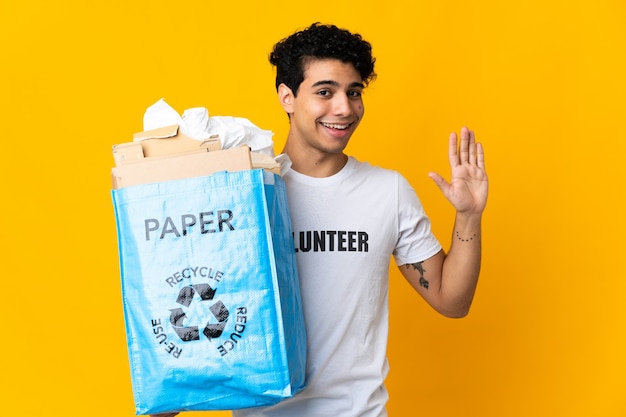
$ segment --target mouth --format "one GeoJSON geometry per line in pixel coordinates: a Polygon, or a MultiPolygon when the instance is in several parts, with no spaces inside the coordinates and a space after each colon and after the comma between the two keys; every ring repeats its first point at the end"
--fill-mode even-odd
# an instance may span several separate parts
{"type": "Polygon", "coordinates": [[[349,128],[353,123],[333,123],[321,122],[322,125],[327,128],[338,130],[345,130],[349,128]]]}

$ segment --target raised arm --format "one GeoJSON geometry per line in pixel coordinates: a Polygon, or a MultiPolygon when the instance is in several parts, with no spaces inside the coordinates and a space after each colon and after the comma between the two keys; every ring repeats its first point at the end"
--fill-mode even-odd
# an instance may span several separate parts
{"type": "Polygon", "coordinates": [[[438,173],[428,173],[446,198],[456,208],[456,216],[451,245],[447,255],[443,250],[434,256],[420,263],[403,265],[399,267],[402,273],[411,284],[435,310],[448,317],[463,317],[468,314],[477,285],[481,262],[481,218],[486,205],[488,192],[488,181],[485,169],[483,146],[476,142],[473,132],[464,127],[460,134],[460,141],[455,133],[451,134],[449,140],[449,158],[451,170],[451,179],[449,183],[438,173]]]}

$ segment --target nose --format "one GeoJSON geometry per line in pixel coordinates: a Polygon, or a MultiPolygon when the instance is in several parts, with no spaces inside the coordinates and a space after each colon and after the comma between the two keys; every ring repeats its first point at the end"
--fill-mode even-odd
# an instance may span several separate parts
{"type": "Polygon", "coordinates": [[[346,116],[351,115],[353,111],[350,98],[345,94],[336,94],[333,98],[333,111],[336,116],[346,116]]]}

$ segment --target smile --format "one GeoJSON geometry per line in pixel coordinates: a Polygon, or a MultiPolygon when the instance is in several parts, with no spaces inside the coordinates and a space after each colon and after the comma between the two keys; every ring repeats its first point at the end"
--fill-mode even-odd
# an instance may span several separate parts
{"type": "Polygon", "coordinates": [[[343,130],[348,129],[351,125],[352,123],[345,124],[329,123],[321,122],[322,125],[328,128],[336,129],[339,130],[343,130]]]}

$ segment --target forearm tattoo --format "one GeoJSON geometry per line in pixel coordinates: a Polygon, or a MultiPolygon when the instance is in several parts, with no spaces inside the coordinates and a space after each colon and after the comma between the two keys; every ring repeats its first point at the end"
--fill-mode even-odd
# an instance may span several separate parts
{"type": "Polygon", "coordinates": [[[425,268],[424,270],[422,263],[424,262],[417,262],[419,263],[407,264],[406,265],[407,268],[413,267],[413,269],[418,271],[420,274],[419,285],[427,290],[428,290],[429,286],[429,281],[428,281],[424,278],[425,268]]]}
{"type": "Polygon", "coordinates": [[[468,242],[474,240],[475,237],[477,237],[477,234],[475,233],[471,236],[469,238],[465,238],[461,237],[461,236],[457,230],[455,233],[456,238],[460,241],[464,242],[468,242]]]}

